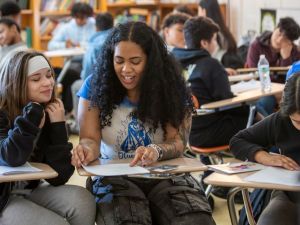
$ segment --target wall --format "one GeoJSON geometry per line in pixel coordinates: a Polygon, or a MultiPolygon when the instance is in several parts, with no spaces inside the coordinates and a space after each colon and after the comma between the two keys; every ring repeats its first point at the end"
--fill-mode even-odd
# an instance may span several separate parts
{"type": "Polygon", "coordinates": [[[238,41],[242,35],[246,34],[248,30],[254,30],[259,34],[260,26],[260,9],[272,9],[276,10],[276,23],[278,22],[280,17],[291,16],[300,24],[300,0],[227,0],[227,2],[230,6],[229,13],[230,11],[230,23],[229,21],[230,29],[238,41]]]}

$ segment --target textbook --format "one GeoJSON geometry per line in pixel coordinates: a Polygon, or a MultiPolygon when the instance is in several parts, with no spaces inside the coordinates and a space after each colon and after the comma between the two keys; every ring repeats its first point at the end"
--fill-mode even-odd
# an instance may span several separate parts
{"type": "Polygon", "coordinates": [[[248,172],[260,170],[264,169],[265,167],[264,165],[252,162],[241,162],[237,163],[230,163],[215,165],[208,165],[209,169],[220,173],[230,174],[234,174],[248,172]]]}
{"type": "Polygon", "coordinates": [[[24,165],[16,167],[4,166],[0,166],[0,175],[9,175],[18,174],[29,173],[39,172],[43,171],[39,169],[30,165],[30,163],[26,162],[24,165]]]}

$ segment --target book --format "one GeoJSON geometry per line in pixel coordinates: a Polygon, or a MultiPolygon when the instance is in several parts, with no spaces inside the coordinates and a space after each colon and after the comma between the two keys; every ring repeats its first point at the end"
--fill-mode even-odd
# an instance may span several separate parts
{"type": "Polygon", "coordinates": [[[30,165],[30,163],[26,162],[24,165],[16,167],[4,166],[0,166],[0,175],[11,175],[16,174],[31,173],[39,172],[43,171],[39,169],[30,165]]]}
{"type": "Polygon", "coordinates": [[[211,170],[221,173],[230,174],[234,174],[248,172],[260,170],[264,169],[265,167],[264,165],[252,162],[239,162],[237,163],[230,163],[215,165],[208,165],[208,168],[211,170]]]}

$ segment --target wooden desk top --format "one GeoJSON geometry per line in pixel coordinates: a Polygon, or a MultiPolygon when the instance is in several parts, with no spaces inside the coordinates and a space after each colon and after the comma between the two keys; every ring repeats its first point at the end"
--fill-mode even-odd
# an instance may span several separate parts
{"type": "Polygon", "coordinates": [[[228,99],[218,101],[202,105],[201,108],[202,109],[215,109],[232,105],[234,105],[242,103],[254,101],[262,97],[267,96],[273,95],[275,94],[282,93],[282,92],[284,88],[284,84],[274,83],[272,83],[272,88],[270,92],[265,93],[263,92],[259,89],[247,91],[239,94],[235,97],[228,99]]]}
{"type": "Polygon", "coordinates": [[[49,58],[62,57],[68,57],[84,55],[85,54],[85,50],[81,48],[67,48],[69,49],[65,49],[55,50],[47,51],[43,52],[44,55],[49,58]]]}
{"type": "Polygon", "coordinates": [[[228,75],[229,82],[233,83],[231,82],[247,81],[249,80],[258,78],[258,75],[255,73],[248,73],[246,74],[240,74],[229,76],[228,75]]]}
{"type": "Polygon", "coordinates": [[[273,189],[287,191],[300,191],[300,187],[291,186],[287,185],[283,185],[267,183],[251,182],[243,180],[246,177],[254,173],[254,172],[236,174],[232,175],[223,174],[214,172],[206,178],[204,179],[204,183],[218,186],[233,187],[237,187],[254,188],[273,189]]]}
{"type": "Polygon", "coordinates": [[[22,181],[29,180],[33,180],[46,179],[53,178],[58,176],[57,172],[52,169],[51,167],[46,164],[40,163],[35,163],[31,162],[30,164],[33,166],[42,170],[41,172],[27,173],[20,174],[6,175],[0,175],[0,183],[3,182],[22,181]]]}
{"type": "MultiPolygon", "coordinates": [[[[237,72],[240,73],[245,73],[256,72],[257,70],[257,68],[255,67],[253,68],[241,68],[237,69],[237,72]]],[[[287,67],[270,67],[270,71],[273,72],[284,72],[289,70],[289,66],[287,67]]]]}
{"type": "MultiPolygon", "coordinates": [[[[192,172],[202,171],[206,171],[208,167],[201,163],[198,159],[194,159],[183,157],[182,158],[178,158],[169,160],[162,161],[155,163],[149,167],[151,167],[165,165],[178,165],[180,166],[176,169],[166,172],[169,174],[174,174],[192,172]]],[[[132,159],[128,159],[124,160],[101,160],[101,164],[110,164],[123,163],[127,163],[131,162],[132,159]]],[[[86,171],[82,168],[78,168],[77,170],[79,175],[84,176],[92,176],[95,174],[92,174],[86,171]]],[[[90,164],[95,165],[100,164],[99,160],[97,160],[90,164]]]]}

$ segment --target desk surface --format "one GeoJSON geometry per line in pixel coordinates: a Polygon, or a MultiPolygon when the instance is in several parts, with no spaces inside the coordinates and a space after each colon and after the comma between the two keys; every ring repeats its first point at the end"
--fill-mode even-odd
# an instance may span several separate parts
{"type": "Polygon", "coordinates": [[[284,84],[274,83],[272,83],[272,88],[270,92],[265,93],[260,90],[261,89],[252,90],[237,94],[237,96],[232,98],[218,101],[202,105],[201,108],[202,109],[215,109],[232,105],[239,104],[241,103],[254,101],[262,97],[267,96],[273,95],[275,94],[282,93],[282,92],[284,88],[284,84]]]}
{"type": "Polygon", "coordinates": [[[241,74],[240,74],[228,76],[229,82],[233,83],[234,82],[245,81],[249,81],[249,80],[258,78],[258,75],[257,74],[252,72],[253,73],[241,74]]]}
{"type": "Polygon", "coordinates": [[[246,177],[254,173],[254,172],[236,174],[232,175],[223,174],[214,172],[206,178],[204,180],[205,183],[213,185],[231,187],[236,187],[253,188],[274,189],[278,190],[291,191],[300,191],[300,188],[298,187],[286,185],[273,184],[269,183],[251,182],[243,180],[246,177]]]}
{"type": "Polygon", "coordinates": [[[85,50],[81,48],[71,48],[67,49],[64,49],[48,51],[43,52],[44,55],[49,58],[60,57],[68,57],[84,55],[85,54],[85,50]]]}
{"type": "MultiPolygon", "coordinates": [[[[207,166],[201,163],[198,159],[194,159],[183,157],[182,158],[178,158],[169,160],[162,161],[155,163],[149,167],[165,165],[178,165],[180,166],[176,169],[166,172],[169,174],[174,174],[192,172],[203,171],[207,170],[207,166]]],[[[101,160],[101,164],[110,164],[123,163],[127,163],[131,162],[132,159],[128,159],[124,160],[101,160]]],[[[82,168],[78,168],[78,174],[82,176],[90,176],[95,175],[86,171],[82,168]]],[[[99,160],[95,160],[91,165],[95,165],[100,164],[99,160]]]]}
{"type": "MultiPolygon", "coordinates": [[[[237,72],[240,73],[245,73],[256,72],[257,70],[257,68],[255,67],[253,68],[241,68],[237,69],[237,72]]],[[[289,70],[289,67],[270,67],[270,71],[273,72],[285,72],[289,70]]]]}
{"type": "Polygon", "coordinates": [[[46,179],[53,178],[58,176],[57,172],[55,171],[49,166],[45,164],[41,163],[35,163],[31,162],[30,164],[33,166],[38,168],[42,170],[41,172],[28,173],[9,175],[0,175],[0,183],[3,182],[20,181],[29,180],[33,180],[46,179]]]}

